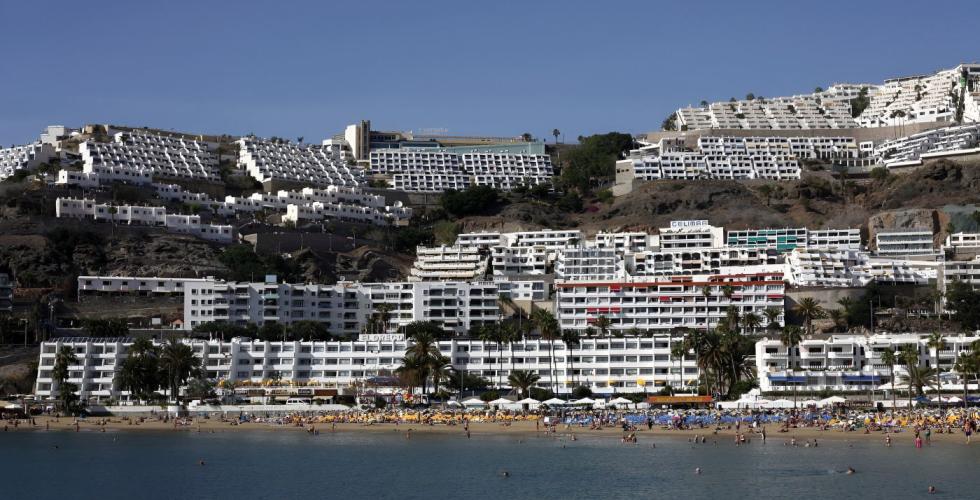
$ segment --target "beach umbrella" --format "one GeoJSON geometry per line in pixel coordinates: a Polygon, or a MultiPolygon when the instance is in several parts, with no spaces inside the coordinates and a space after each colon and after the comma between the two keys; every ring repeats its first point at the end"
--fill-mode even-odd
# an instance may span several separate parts
{"type": "Polygon", "coordinates": [[[456,407],[463,406],[463,404],[457,401],[453,400],[448,402],[447,401],[447,406],[451,406],[456,407]]]}
{"type": "Polygon", "coordinates": [[[806,400],[801,402],[801,405],[806,407],[807,406],[817,406],[819,401],[811,399],[810,400],[806,400]]]}
{"type": "Polygon", "coordinates": [[[627,399],[622,397],[618,397],[612,400],[611,400],[606,403],[608,405],[626,405],[633,404],[633,401],[627,399]]]}
{"type": "Polygon", "coordinates": [[[557,398],[552,398],[542,402],[542,403],[550,406],[563,405],[569,404],[565,401],[557,398]]]}
{"type": "Polygon", "coordinates": [[[505,398],[499,398],[488,403],[491,405],[496,405],[513,404],[514,402],[505,398]]]}
{"type": "Polygon", "coordinates": [[[529,397],[516,402],[516,404],[540,404],[540,401],[537,400],[529,397]]]}
{"type": "Polygon", "coordinates": [[[571,404],[576,405],[595,405],[596,401],[590,398],[586,397],[578,400],[572,401],[571,400],[571,404]]]}
{"type": "Polygon", "coordinates": [[[485,406],[488,404],[478,398],[472,398],[461,402],[465,406],[485,406]]]}

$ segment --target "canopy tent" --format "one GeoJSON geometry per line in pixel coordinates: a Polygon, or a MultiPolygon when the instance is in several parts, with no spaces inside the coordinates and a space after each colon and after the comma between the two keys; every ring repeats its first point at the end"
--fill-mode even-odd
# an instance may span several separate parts
{"type": "Polygon", "coordinates": [[[564,400],[556,398],[552,398],[542,402],[542,404],[552,406],[565,405],[570,404],[564,400]]]}
{"type": "Polygon", "coordinates": [[[453,401],[449,401],[445,404],[448,406],[455,407],[459,407],[464,405],[458,401],[452,400],[453,401]]]}
{"type": "Polygon", "coordinates": [[[766,408],[779,409],[792,408],[796,406],[794,402],[789,400],[783,399],[776,399],[778,400],[768,401],[765,406],[766,408]]]}
{"type": "Polygon", "coordinates": [[[572,401],[569,403],[576,405],[594,405],[597,401],[587,397],[577,400],[572,401]]]}
{"type": "Polygon", "coordinates": [[[618,397],[616,398],[611,400],[606,403],[608,405],[620,405],[627,404],[625,405],[633,404],[633,401],[627,399],[622,397],[618,397]]]}
{"type": "Polygon", "coordinates": [[[801,406],[806,407],[811,406],[815,406],[819,405],[817,400],[809,399],[810,400],[805,400],[801,402],[800,403],[801,406]]]}
{"type": "Polygon", "coordinates": [[[488,403],[492,406],[497,406],[510,405],[514,404],[514,401],[509,400],[504,398],[499,398],[488,403]]]}
{"type": "Polygon", "coordinates": [[[463,406],[485,406],[488,404],[478,398],[472,398],[462,402],[463,406]]]}
{"type": "Polygon", "coordinates": [[[835,404],[843,403],[847,402],[847,399],[837,396],[832,396],[818,401],[817,406],[822,407],[831,406],[835,404]]]}
{"type": "Polygon", "coordinates": [[[516,402],[516,404],[524,404],[533,405],[540,404],[541,402],[532,398],[526,398],[516,402]]]}

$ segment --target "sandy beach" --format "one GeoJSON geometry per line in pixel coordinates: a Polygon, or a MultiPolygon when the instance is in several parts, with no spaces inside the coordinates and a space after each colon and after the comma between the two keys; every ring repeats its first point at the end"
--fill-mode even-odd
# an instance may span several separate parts
{"type": "MultiPolygon", "coordinates": [[[[406,423],[376,423],[372,424],[354,423],[280,424],[256,422],[240,423],[215,419],[194,418],[187,421],[167,421],[148,419],[141,422],[117,417],[77,419],[66,417],[59,418],[43,416],[34,418],[34,424],[21,419],[16,427],[9,421],[4,421],[5,432],[196,432],[215,433],[238,432],[308,432],[311,427],[322,433],[337,432],[394,433],[457,435],[465,439],[466,433],[462,425],[406,423]]],[[[816,440],[885,441],[886,434],[881,431],[865,433],[864,429],[845,431],[838,429],[823,430],[816,427],[789,428],[787,432],[780,432],[780,426],[770,425],[766,427],[767,443],[786,443],[796,439],[799,444],[816,440]]],[[[734,427],[691,429],[665,429],[655,425],[652,429],[640,425],[635,432],[640,442],[661,439],[691,439],[695,436],[705,436],[709,443],[716,441],[720,444],[734,444],[736,431],[734,427]]],[[[548,436],[546,428],[531,421],[505,422],[471,422],[469,426],[470,436],[513,436],[518,439],[535,435],[548,436]]],[[[609,426],[593,430],[585,427],[558,425],[555,434],[564,437],[574,434],[577,438],[587,436],[620,439],[625,434],[620,427],[609,426]]],[[[930,441],[937,443],[966,444],[966,437],[958,428],[951,434],[932,432],[930,441]]],[[[893,446],[913,445],[914,433],[910,428],[889,432],[893,446]]],[[[761,434],[743,426],[740,432],[753,442],[762,442],[761,434]]]]}

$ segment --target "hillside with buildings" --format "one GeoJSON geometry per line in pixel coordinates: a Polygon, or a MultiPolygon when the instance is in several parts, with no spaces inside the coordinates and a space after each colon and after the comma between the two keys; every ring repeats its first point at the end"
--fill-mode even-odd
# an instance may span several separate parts
{"type": "MultiPolygon", "coordinates": [[[[806,341],[852,348],[863,343],[829,335],[903,333],[881,342],[904,342],[927,330],[961,334],[980,328],[980,292],[972,291],[980,279],[980,119],[976,104],[980,65],[965,65],[933,75],[890,80],[881,85],[837,85],[807,95],[715,103],[678,110],[663,131],[636,136],[613,132],[578,138],[576,145],[522,135],[511,137],[435,135],[375,130],[364,120],[317,142],[269,137],[194,134],[108,124],[47,127],[35,143],[0,150],[0,343],[42,344],[36,389],[42,397],[58,392],[48,362],[58,345],[121,351],[133,332],[158,337],[176,335],[217,349],[320,349],[324,354],[294,365],[259,364],[238,369],[202,353],[210,380],[269,386],[272,379],[344,389],[366,378],[394,379],[410,340],[425,331],[461,352],[479,353],[497,341],[528,351],[574,349],[575,339],[587,339],[580,368],[555,368],[572,355],[513,357],[459,357],[446,362],[489,378],[504,379],[516,370],[534,370],[553,391],[566,394],[581,387],[597,393],[700,390],[706,373],[729,378],[728,397],[754,384],[769,392],[786,391],[794,367],[772,356],[771,338],[803,330],[806,341]],[[725,345],[728,366],[704,366],[692,340],[695,330],[725,345]],[[371,358],[334,358],[344,345],[371,358]],[[603,350],[623,350],[612,357],[595,353],[603,350]]],[[[107,371],[85,370],[76,376],[80,396],[97,400],[133,398],[107,371]]],[[[857,392],[887,378],[869,365],[813,377],[857,392]]],[[[953,362],[936,354],[940,367],[953,362]]]]}

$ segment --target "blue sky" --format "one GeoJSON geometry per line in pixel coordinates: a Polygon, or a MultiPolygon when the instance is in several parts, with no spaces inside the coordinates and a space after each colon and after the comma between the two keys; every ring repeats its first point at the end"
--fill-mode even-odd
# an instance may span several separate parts
{"type": "Polygon", "coordinates": [[[360,118],[371,119],[375,129],[447,129],[450,134],[517,135],[525,131],[543,137],[558,127],[567,138],[615,130],[633,133],[656,129],[666,115],[679,106],[754,93],[763,97],[804,92],[839,81],[878,82],[889,77],[928,72],[980,59],[976,22],[980,17],[980,1],[895,2],[654,2],[575,1],[473,2],[454,1],[272,2],[171,2],[119,2],[5,1],[0,4],[0,43],[4,56],[0,77],[0,145],[29,142],[48,124],[114,123],[194,132],[271,135],[312,140],[327,137],[360,118]]]}

